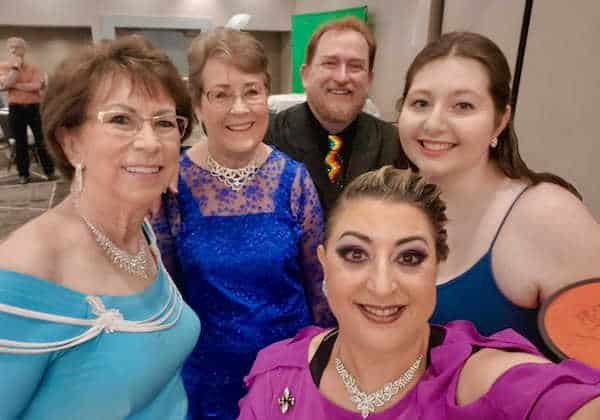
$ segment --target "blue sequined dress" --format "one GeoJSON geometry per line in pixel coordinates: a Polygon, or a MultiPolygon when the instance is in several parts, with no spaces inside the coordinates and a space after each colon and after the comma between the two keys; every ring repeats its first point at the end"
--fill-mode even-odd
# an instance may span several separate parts
{"type": "Polygon", "coordinates": [[[153,222],[165,264],[182,290],[186,301],[200,317],[203,327],[196,347],[184,366],[183,377],[189,399],[190,412],[193,419],[235,419],[238,414],[237,402],[246,392],[243,382],[259,350],[267,345],[295,334],[298,330],[314,321],[325,325],[332,321],[321,289],[322,273],[316,255],[316,248],[323,238],[323,219],[316,190],[305,167],[274,149],[249,184],[236,193],[184,154],[180,162],[179,194],[164,199],[161,213],[153,222]]]}

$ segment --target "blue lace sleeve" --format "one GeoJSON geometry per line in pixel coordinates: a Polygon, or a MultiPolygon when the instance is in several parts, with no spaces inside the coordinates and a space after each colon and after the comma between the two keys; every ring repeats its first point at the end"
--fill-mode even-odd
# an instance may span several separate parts
{"type": "Polygon", "coordinates": [[[312,180],[305,167],[300,165],[292,190],[292,209],[297,209],[296,213],[302,230],[301,243],[302,266],[304,275],[305,288],[311,307],[314,320],[317,325],[324,326],[334,326],[336,323],[322,290],[323,272],[317,257],[317,248],[323,242],[324,228],[324,219],[317,191],[312,180]]]}
{"type": "Polygon", "coordinates": [[[182,293],[183,293],[184,286],[180,272],[175,240],[176,233],[180,223],[180,218],[176,196],[169,193],[162,196],[162,204],[158,214],[151,219],[152,227],[156,237],[158,247],[160,251],[162,260],[165,267],[182,293]]]}

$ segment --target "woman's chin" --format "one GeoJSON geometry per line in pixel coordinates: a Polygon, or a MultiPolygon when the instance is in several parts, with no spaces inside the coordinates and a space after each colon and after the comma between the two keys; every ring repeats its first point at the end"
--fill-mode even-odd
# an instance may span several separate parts
{"type": "Polygon", "coordinates": [[[146,189],[142,190],[140,189],[121,192],[120,194],[114,194],[114,198],[120,202],[122,206],[125,206],[139,210],[149,210],[160,205],[161,195],[167,187],[159,187],[161,186],[150,189],[146,189]]]}

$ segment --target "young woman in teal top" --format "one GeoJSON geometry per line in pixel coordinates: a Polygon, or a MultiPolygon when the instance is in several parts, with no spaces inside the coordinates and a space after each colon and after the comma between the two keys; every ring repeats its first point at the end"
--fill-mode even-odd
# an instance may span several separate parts
{"type": "Polygon", "coordinates": [[[149,225],[144,224],[144,217],[176,173],[180,140],[188,135],[191,108],[184,84],[167,56],[139,37],[127,37],[114,41],[104,41],[65,61],[50,80],[43,106],[43,122],[46,139],[64,175],[73,181],[71,193],[62,203],[12,233],[0,246],[0,419],[184,419],[187,415],[187,401],[180,374],[182,364],[195,345],[200,329],[199,318],[187,307],[163,266],[149,225]]]}
{"type": "Polygon", "coordinates": [[[537,344],[541,344],[536,327],[536,315],[539,304],[560,287],[576,281],[600,275],[600,228],[571,185],[555,175],[536,173],[529,169],[520,156],[511,114],[510,68],[504,55],[491,40],[475,33],[460,32],[446,34],[422,49],[407,71],[398,124],[403,150],[427,180],[439,185],[448,208],[449,258],[438,268],[438,302],[431,322],[442,323],[455,319],[466,319],[475,323],[479,331],[487,335],[505,328],[513,328],[537,344]]]}

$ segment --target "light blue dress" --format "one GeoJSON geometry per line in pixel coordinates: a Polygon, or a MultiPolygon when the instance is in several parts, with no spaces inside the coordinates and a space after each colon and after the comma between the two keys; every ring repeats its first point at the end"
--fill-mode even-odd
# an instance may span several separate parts
{"type": "MultiPolygon", "coordinates": [[[[110,323],[95,337],[68,349],[37,354],[5,353],[8,340],[23,342],[51,342],[73,338],[88,330],[89,326],[71,325],[67,323],[45,321],[8,313],[0,308],[0,419],[64,420],[69,419],[115,420],[120,419],[186,419],[188,405],[180,373],[183,362],[195,345],[200,327],[198,318],[188,306],[180,304],[166,319],[165,324],[177,320],[172,326],[161,331],[147,332],[125,332],[117,330],[111,332],[110,323]]],[[[0,304],[78,319],[97,319],[98,314],[83,294],[48,281],[26,274],[0,269],[0,304]]],[[[152,284],[140,293],[123,296],[98,295],[106,310],[117,309],[125,320],[143,320],[160,312],[174,290],[165,271],[162,267],[152,284]]]]}

